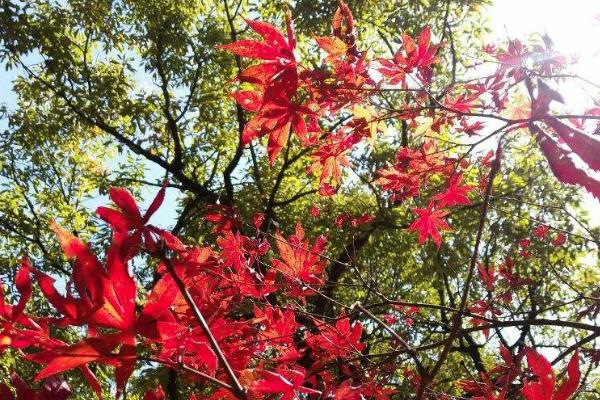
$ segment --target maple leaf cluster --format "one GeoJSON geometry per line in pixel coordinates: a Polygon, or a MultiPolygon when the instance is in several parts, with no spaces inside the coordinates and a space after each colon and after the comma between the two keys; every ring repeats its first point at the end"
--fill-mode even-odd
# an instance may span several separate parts
{"type": "MultiPolygon", "coordinates": [[[[325,237],[320,237],[311,245],[299,223],[294,234],[286,238],[278,231],[273,238],[275,254],[268,255],[271,245],[265,236],[252,238],[230,229],[234,226],[211,216],[219,234],[215,246],[187,246],[168,232],[147,223],[163,201],[164,187],[143,217],[132,196],[125,189],[113,188],[109,193],[117,208],[99,207],[98,214],[110,224],[114,234],[104,262],[100,261],[83,241],[54,224],[53,228],[66,257],[72,260],[73,271],[65,296],[60,293],[51,277],[34,268],[25,257],[17,274],[17,287],[22,296],[16,305],[0,304],[2,327],[0,334],[2,347],[24,350],[27,359],[43,366],[34,381],[45,381],[42,391],[58,391],[46,398],[65,399],[70,392],[56,376],[72,369],[79,369],[100,398],[101,385],[88,365],[96,363],[114,366],[117,398],[121,395],[138,361],[150,359],[188,375],[191,380],[223,383],[210,399],[237,398],[237,393],[226,383],[227,375],[218,355],[219,351],[229,361],[228,365],[246,386],[250,399],[273,393],[284,393],[284,398],[295,398],[297,393],[320,394],[324,391],[337,391],[337,379],[325,370],[329,362],[345,362],[349,368],[357,362],[353,360],[366,346],[361,340],[362,325],[358,322],[350,322],[347,316],[341,314],[334,325],[314,317],[303,325],[296,320],[301,307],[291,303],[283,308],[249,301],[282,294],[298,300],[314,296],[323,285],[325,237]],[[130,270],[131,260],[142,255],[157,259],[156,279],[151,291],[139,302],[139,288],[130,270]],[[36,317],[23,313],[35,284],[58,313],[54,318],[36,317]],[[88,336],[77,343],[66,343],[51,336],[52,329],[67,326],[83,326],[88,336]],[[194,307],[206,318],[209,334],[200,326],[194,307]],[[185,285],[185,296],[177,283],[185,285]],[[185,300],[188,294],[193,302],[185,300]],[[269,353],[268,363],[263,359],[269,353]]],[[[146,399],[161,399],[165,396],[159,391],[147,393],[146,399]]],[[[15,374],[12,381],[16,388],[24,387],[15,374]]]]}
{"type": "MultiPolygon", "coordinates": [[[[352,169],[351,152],[363,142],[373,144],[387,128],[385,121],[404,120],[410,128],[418,128],[423,117],[429,118],[432,133],[448,128],[476,137],[486,124],[477,117],[509,112],[511,90],[519,83],[526,82],[531,96],[530,112],[512,112],[516,119],[506,119],[506,134],[526,127],[534,134],[555,175],[561,182],[583,186],[597,197],[600,192],[600,184],[573,162],[569,151],[558,144],[549,132],[553,132],[580,158],[593,170],[598,170],[599,142],[574,126],[570,126],[548,113],[550,101],[562,99],[540,79],[537,97],[533,92],[529,70],[542,74],[560,73],[566,65],[566,59],[553,51],[550,45],[528,48],[517,40],[510,41],[506,50],[489,47],[484,50],[498,61],[496,74],[446,88],[442,97],[433,102],[428,88],[434,79],[433,68],[439,61],[436,55],[444,43],[433,44],[431,30],[425,27],[415,39],[402,33],[402,45],[391,59],[379,58],[374,62],[358,47],[354,20],[348,6],[341,1],[332,21],[332,36],[315,36],[316,46],[323,51],[322,65],[313,68],[302,64],[295,53],[296,39],[289,10],[286,16],[286,33],[282,34],[273,26],[263,22],[246,19],[246,23],[262,40],[244,39],[221,47],[237,56],[257,61],[240,72],[236,79],[241,89],[231,94],[239,106],[253,114],[242,135],[242,145],[268,135],[267,150],[270,162],[274,163],[283,148],[296,136],[300,145],[310,151],[313,163],[308,169],[309,173],[318,175],[319,195],[334,196],[343,184],[344,169],[352,169]],[[408,91],[402,104],[391,111],[378,111],[375,96],[395,88],[408,91]],[[342,121],[332,129],[326,128],[327,122],[341,117],[342,121]],[[541,121],[549,129],[544,131],[535,121],[541,121]]],[[[445,218],[450,213],[443,208],[471,204],[467,194],[473,186],[460,184],[464,172],[460,170],[470,164],[465,156],[448,157],[433,139],[425,139],[415,148],[404,146],[397,151],[395,164],[379,170],[373,183],[390,193],[392,203],[419,198],[433,176],[447,181],[448,190],[433,197],[424,206],[413,208],[417,218],[409,227],[418,232],[421,245],[429,236],[439,248],[441,241],[440,231],[451,230],[445,218]]]]}
{"type": "MultiPolygon", "coordinates": [[[[227,368],[231,369],[245,388],[244,397],[261,399],[277,393],[289,400],[305,395],[316,399],[326,393],[333,399],[385,398],[392,393],[374,370],[360,366],[361,355],[365,348],[363,325],[342,313],[332,322],[315,317],[301,318],[304,308],[291,302],[283,306],[271,305],[268,299],[275,295],[301,300],[317,295],[323,284],[325,239],[320,237],[311,245],[299,223],[293,235],[286,238],[278,232],[273,236],[274,248],[264,235],[251,238],[238,231],[221,229],[215,246],[187,246],[169,232],[147,223],[164,198],[164,186],[143,217],[132,197],[125,189],[115,188],[110,193],[117,209],[100,207],[97,212],[113,229],[113,239],[102,264],[86,244],[57,225],[52,226],[66,257],[72,260],[73,272],[65,296],[59,293],[51,277],[34,268],[25,257],[17,274],[16,285],[21,295],[17,305],[0,303],[2,347],[22,350],[27,359],[43,366],[34,380],[44,382],[39,392],[32,390],[14,373],[11,379],[18,394],[15,398],[8,387],[0,386],[7,398],[67,399],[71,392],[59,374],[78,368],[97,395],[102,398],[101,386],[89,365],[96,363],[114,366],[117,398],[121,395],[138,361],[150,360],[178,370],[192,381],[214,386],[215,392],[206,398],[195,394],[191,399],[235,399],[241,396],[228,382],[227,368]],[[157,276],[153,288],[140,300],[138,286],[129,268],[132,259],[143,254],[158,261],[157,276]],[[26,314],[25,310],[35,284],[59,315],[51,318],[26,314]],[[66,343],[51,336],[52,329],[67,326],[86,327],[87,337],[75,343],[66,343]],[[333,363],[343,366],[337,374],[327,368],[333,363]],[[205,318],[207,329],[198,323],[200,317],[205,318]]],[[[522,373],[518,361],[503,348],[501,352],[505,364],[482,376],[483,383],[463,381],[460,386],[467,392],[487,400],[502,400],[515,379],[522,373]]],[[[525,376],[522,391],[527,400],[542,400],[541,396],[554,390],[554,376],[546,359],[531,349],[526,354],[532,378],[525,376]]],[[[568,377],[552,398],[566,400],[576,390],[580,379],[577,352],[569,364],[568,377]]],[[[512,261],[508,258],[500,273],[511,291],[529,283],[512,272],[512,261]]],[[[494,268],[479,265],[479,276],[490,294],[494,291],[498,277],[494,268]]],[[[468,310],[474,314],[496,313],[490,302],[479,300],[468,310]]],[[[166,398],[161,387],[144,395],[146,400],[160,400],[166,398]]],[[[396,318],[388,314],[386,321],[392,326],[396,318]]],[[[417,307],[409,307],[409,316],[419,312],[417,307]]],[[[474,325],[487,322],[475,319],[474,325]]],[[[216,219],[213,223],[217,226],[223,221],[216,219]]],[[[394,307],[404,313],[404,306],[394,307]]]]}
{"type": "Polygon", "coordinates": [[[577,391],[581,378],[579,363],[579,352],[574,352],[566,368],[567,374],[560,386],[556,389],[556,376],[549,361],[543,355],[531,348],[527,348],[521,353],[514,355],[505,347],[501,346],[500,353],[503,362],[497,365],[487,373],[481,373],[481,381],[467,380],[458,383],[475,400],[506,400],[514,396],[515,387],[513,381],[522,373],[527,374],[520,392],[526,400],[541,400],[545,399],[556,400],[570,400],[577,391]],[[527,359],[527,367],[524,372],[523,359],[527,359]]]}

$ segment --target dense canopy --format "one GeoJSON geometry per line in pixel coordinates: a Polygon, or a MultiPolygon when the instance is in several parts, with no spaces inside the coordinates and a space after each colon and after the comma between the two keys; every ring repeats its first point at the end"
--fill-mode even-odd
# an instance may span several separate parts
{"type": "Polygon", "coordinates": [[[565,105],[560,91],[574,81],[596,94],[599,86],[570,72],[575,61],[557,52],[546,34],[490,43],[486,0],[332,1],[225,0],[221,1],[4,0],[0,12],[0,61],[13,78],[11,104],[3,107],[0,164],[0,396],[9,399],[81,399],[85,398],[164,399],[423,399],[540,400],[595,399],[600,393],[600,351],[598,247],[600,230],[591,226],[583,196],[600,201],[600,107],[592,94],[584,110],[565,105]]]}

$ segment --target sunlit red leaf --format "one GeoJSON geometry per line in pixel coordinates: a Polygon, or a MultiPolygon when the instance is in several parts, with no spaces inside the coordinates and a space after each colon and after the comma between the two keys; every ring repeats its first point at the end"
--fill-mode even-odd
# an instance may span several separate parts
{"type": "Polygon", "coordinates": [[[45,367],[36,375],[35,380],[40,380],[53,375],[93,362],[100,362],[109,360],[116,356],[112,353],[123,341],[127,340],[127,335],[117,334],[85,339],[73,345],[46,351],[28,357],[33,361],[45,364],[45,367]]]}
{"type": "Polygon", "coordinates": [[[419,217],[407,228],[411,231],[415,231],[419,233],[419,244],[425,243],[430,236],[435,244],[440,248],[441,242],[441,238],[440,231],[447,231],[451,229],[444,219],[448,214],[448,211],[435,209],[431,203],[428,208],[416,208],[412,211],[419,217]]]}
{"type": "Polygon", "coordinates": [[[446,191],[435,196],[431,199],[439,201],[437,207],[440,208],[459,205],[468,205],[472,203],[466,195],[474,188],[468,185],[461,185],[463,175],[459,174],[452,177],[449,185],[446,191]]]}
{"type": "Polygon", "coordinates": [[[536,134],[536,138],[539,144],[541,149],[544,154],[553,173],[559,181],[568,184],[572,184],[582,186],[591,194],[598,199],[600,199],[600,182],[589,175],[583,170],[576,166],[567,151],[563,150],[557,143],[537,126],[533,125],[529,128],[536,134]]]}

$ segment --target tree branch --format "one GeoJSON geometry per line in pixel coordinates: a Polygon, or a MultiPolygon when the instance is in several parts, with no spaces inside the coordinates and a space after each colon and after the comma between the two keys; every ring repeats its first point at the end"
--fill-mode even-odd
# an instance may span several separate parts
{"type": "Polygon", "coordinates": [[[162,62],[162,58],[164,50],[162,42],[162,35],[159,34],[156,41],[156,69],[161,81],[160,85],[164,100],[163,109],[163,113],[167,121],[167,127],[174,143],[174,156],[171,165],[176,169],[182,169],[183,161],[182,159],[183,155],[182,145],[176,120],[171,111],[171,97],[169,91],[169,81],[162,62]]]}
{"type": "Polygon", "coordinates": [[[184,282],[178,275],[170,260],[165,255],[162,258],[169,273],[172,277],[190,309],[198,321],[203,332],[207,338],[212,349],[215,353],[219,361],[224,369],[232,384],[233,393],[241,400],[246,400],[247,397],[244,389],[241,385],[234,372],[224,355],[216,339],[213,335],[207,322],[186,287],[184,282]]]}
{"type": "Polygon", "coordinates": [[[477,232],[468,272],[465,282],[458,311],[454,316],[451,332],[447,339],[437,362],[432,369],[428,379],[423,381],[419,392],[418,399],[422,398],[424,391],[440,370],[448,355],[452,345],[460,330],[462,323],[462,318],[467,304],[470,288],[478,258],[479,248],[482,237],[493,185],[493,181],[500,169],[501,151],[502,140],[500,140],[498,146],[495,159],[492,164],[485,191],[484,200],[481,209],[477,232]]]}

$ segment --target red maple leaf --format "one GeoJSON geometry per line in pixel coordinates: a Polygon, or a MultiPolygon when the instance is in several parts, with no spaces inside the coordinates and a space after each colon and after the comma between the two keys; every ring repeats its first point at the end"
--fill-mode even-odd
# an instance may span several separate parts
{"type": "Polygon", "coordinates": [[[13,394],[9,387],[4,384],[0,384],[0,398],[3,400],[66,400],[71,394],[71,390],[67,382],[57,377],[53,377],[46,380],[39,390],[36,391],[30,388],[22,378],[13,371],[10,375],[11,383],[16,392],[16,398],[13,394]]]}
{"type": "Polygon", "coordinates": [[[437,195],[433,197],[433,200],[438,200],[438,204],[437,207],[439,208],[458,205],[468,205],[472,203],[466,195],[474,188],[466,184],[461,186],[463,176],[464,175],[460,174],[452,176],[449,186],[446,191],[437,195]]]}
{"type": "Polygon", "coordinates": [[[288,309],[284,310],[274,308],[270,306],[265,307],[264,311],[255,305],[253,310],[255,317],[253,322],[261,325],[260,335],[264,338],[269,340],[269,344],[292,344],[293,340],[293,334],[300,325],[296,322],[294,312],[288,309]]]}
{"type": "Polygon", "coordinates": [[[411,231],[417,231],[419,234],[419,244],[425,243],[430,236],[439,249],[441,245],[441,239],[440,230],[445,231],[452,230],[443,218],[449,213],[448,211],[435,209],[433,207],[433,202],[431,202],[427,208],[416,208],[412,210],[418,217],[408,228],[411,231]]]}
{"type": "Polygon", "coordinates": [[[547,235],[549,231],[549,226],[548,226],[544,224],[537,226],[533,231],[533,235],[540,239],[544,239],[547,235]]]}
{"type": "Polygon", "coordinates": [[[320,236],[310,248],[308,241],[304,240],[304,232],[300,223],[296,224],[296,233],[290,236],[287,240],[278,232],[275,233],[276,244],[281,260],[276,259],[272,260],[273,266],[276,270],[282,273],[284,279],[292,285],[292,292],[298,295],[316,294],[314,290],[305,286],[308,285],[320,285],[322,282],[322,274],[326,265],[321,258],[321,254],[325,248],[326,242],[325,237],[320,236]]]}
{"type": "Polygon", "coordinates": [[[73,285],[79,297],[74,297],[69,289],[65,296],[61,295],[54,286],[54,279],[38,270],[31,271],[36,277],[42,292],[51,304],[63,315],[70,324],[77,325],[88,324],[95,327],[103,327],[124,330],[130,329],[134,321],[136,288],[135,283],[127,268],[128,259],[121,249],[123,242],[114,239],[107,255],[106,269],[99,261],[86,244],[79,239],[55,224],[51,225],[58,238],[64,253],[68,258],[74,260],[73,273],[69,286],[73,285]]]}
{"type": "Polygon", "coordinates": [[[392,60],[380,59],[378,60],[381,65],[379,72],[384,76],[390,79],[390,84],[394,85],[399,83],[406,87],[406,75],[412,72],[416,69],[419,73],[419,77],[425,84],[429,79],[429,71],[432,65],[436,60],[435,56],[440,45],[431,45],[431,33],[430,28],[426,27],[420,33],[416,42],[409,36],[402,33],[403,51],[398,51],[394,56],[392,60]]]}
{"type": "Polygon", "coordinates": [[[95,337],[90,337],[72,345],[67,345],[58,341],[47,341],[43,346],[43,351],[25,357],[30,360],[45,365],[35,378],[37,381],[74,368],[80,368],[84,377],[98,396],[102,398],[100,385],[94,374],[86,365],[91,362],[104,363],[115,367],[115,378],[117,397],[122,393],[126,382],[133,371],[136,360],[136,352],[134,338],[130,333],[104,335],[95,337]],[[119,352],[113,352],[119,347],[119,352]]]}
{"type": "Polygon", "coordinates": [[[530,130],[535,134],[539,145],[548,162],[550,168],[557,179],[563,183],[577,185],[584,187],[588,192],[598,199],[600,199],[600,182],[587,173],[584,169],[579,168],[570,156],[570,152],[561,147],[558,143],[536,125],[530,124],[530,130]]]}
{"type": "Polygon", "coordinates": [[[498,394],[498,396],[495,395],[496,388],[494,384],[487,375],[483,372],[480,373],[482,382],[480,382],[469,380],[463,380],[458,382],[461,388],[466,392],[473,396],[472,399],[475,400],[505,400],[506,393],[507,389],[503,388],[502,392],[498,394]]]}
{"type": "Polygon", "coordinates": [[[146,392],[143,398],[143,400],[164,400],[165,398],[165,394],[163,388],[159,385],[156,389],[150,390],[146,392]]]}
{"type": "Polygon", "coordinates": [[[566,236],[563,232],[559,232],[556,236],[552,241],[551,244],[556,247],[562,246],[566,241],[566,236]]]}
{"type": "Polygon", "coordinates": [[[486,289],[490,292],[494,291],[496,281],[498,277],[495,271],[494,265],[486,266],[482,263],[478,263],[478,270],[480,278],[482,282],[486,289]]]}
{"type": "Polygon", "coordinates": [[[273,26],[264,22],[245,19],[245,22],[257,33],[261,36],[263,42],[256,40],[240,40],[220,47],[239,56],[263,60],[279,61],[283,66],[288,63],[296,64],[293,52],[296,43],[290,23],[291,21],[287,20],[287,38],[273,26]]]}
{"type": "Polygon", "coordinates": [[[110,199],[118,206],[117,210],[105,207],[97,207],[97,214],[112,226],[115,231],[120,232],[126,232],[143,228],[161,205],[164,199],[167,181],[159,191],[149,207],[143,216],[140,211],[133,196],[126,189],[114,187],[109,190],[110,199]]]}
{"type": "Polygon", "coordinates": [[[340,1],[332,20],[332,29],[334,37],[339,38],[342,42],[346,44],[348,53],[353,56],[358,57],[358,52],[356,48],[356,39],[354,29],[354,19],[351,10],[345,2],[340,1]]]}
{"type": "MultiPolygon", "coordinates": [[[[22,314],[26,305],[30,298],[32,293],[32,287],[30,278],[30,274],[32,270],[32,267],[28,258],[24,257],[21,261],[21,265],[15,277],[15,285],[20,294],[19,302],[9,311],[7,307],[5,311],[0,311],[0,316],[4,316],[13,321],[17,320],[22,314]]],[[[0,302],[0,307],[4,306],[2,298],[0,302]]],[[[0,293],[0,299],[2,296],[0,293]]]]}
{"type": "Polygon", "coordinates": [[[240,224],[239,215],[235,209],[235,208],[225,205],[217,204],[206,206],[206,212],[203,218],[207,221],[215,224],[211,231],[213,233],[218,233],[230,231],[239,229],[240,224]]]}
{"type": "Polygon", "coordinates": [[[525,74],[523,71],[523,65],[525,61],[530,54],[529,50],[523,46],[523,45],[519,40],[515,39],[516,40],[510,40],[506,51],[499,52],[495,55],[497,59],[501,64],[499,68],[499,73],[506,74],[513,77],[517,83],[524,78],[525,74]]]}
{"type": "Polygon", "coordinates": [[[331,398],[335,400],[361,400],[364,398],[361,391],[359,387],[352,386],[352,379],[346,379],[336,388],[331,390],[331,398]]]}
{"type": "Polygon", "coordinates": [[[302,386],[305,379],[305,374],[303,371],[297,370],[286,369],[280,368],[277,373],[269,371],[261,371],[264,378],[253,383],[252,388],[252,392],[259,394],[281,394],[280,400],[292,400],[297,398],[296,393],[316,394],[320,394],[319,391],[306,387],[302,386]]]}
{"type": "Polygon", "coordinates": [[[377,171],[378,177],[374,182],[374,184],[383,186],[384,189],[393,192],[392,201],[402,200],[411,197],[416,197],[419,193],[420,187],[427,183],[428,178],[435,174],[440,173],[444,175],[450,175],[453,171],[452,166],[441,153],[433,141],[428,140],[423,143],[420,149],[415,150],[407,147],[403,147],[398,150],[396,154],[396,163],[392,166],[377,171]]]}
{"type": "Polygon", "coordinates": [[[543,119],[549,131],[556,135],[568,148],[564,147],[553,137],[535,124],[530,124],[529,129],[536,138],[549,164],[552,171],[558,180],[567,184],[575,184],[583,187],[594,196],[600,200],[600,182],[575,163],[572,156],[575,155],[585,162],[591,170],[600,171],[600,141],[592,136],[580,131],[576,128],[566,124],[549,114],[549,104],[553,101],[564,102],[560,94],[549,87],[541,79],[538,83],[538,93],[536,98],[532,100],[532,117],[543,119]]]}
{"type": "Polygon", "coordinates": [[[256,102],[246,107],[243,103],[239,104],[251,111],[258,111],[251,120],[246,123],[242,136],[242,143],[246,144],[257,138],[269,135],[267,149],[271,164],[287,143],[292,131],[305,143],[311,142],[312,133],[318,131],[317,123],[307,124],[304,117],[314,120],[316,114],[309,106],[295,103],[291,100],[293,94],[279,86],[267,89],[261,97],[262,101],[260,107],[256,107],[256,102]]]}
{"type": "Polygon", "coordinates": [[[362,351],[366,345],[360,341],[362,333],[362,325],[358,321],[352,324],[347,316],[342,314],[334,326],[318,321],[315,322],[319,329],[319,335],[310,335],[307,339],[309,345],[314,352],[321,352],[326,359],[340,357],[342,358],[350,354],[362,351]]]}
{"type": "MultiPolygon", "coordinates": [[[[488,318],[496,319],[494,318],[502,313],[495,307],[491,301],[487,302],[483,300],[477,300],[473,305],[468,307],[469,312],[488,318]]],[[[473,317],[470,322],[475,326],[479,326],[488,322],[485,319],[473,317]]],[[[489,328],[487,328],[482,330],[487,340],[489,337],[489,328]]]]}
{"type": "Polygon", "coordinates": [[[526,354],[528,366],[536,378],[525,378],[522,391],[523,396],[528,400],[568,400],[577,391],[581,377],[581,373],[579,367],[579,353],[577,350],[571,358],[567,367],[567,376],[555,392],[556,378],[549,361],[539,353],[532,349],[527,349],[526,354]]]}
{"type": "MultiPolygon", "coordinates": [[[[286,17],[287,38],[270,24],[258,21],[246,20],[249,26],[262,37],[263,42],[255,40],[241,40],[221,47],[237,55],[267,61],[258,65],[252,66],[241,72],[237,79],[243,82],[250,82],[256,86],[255,90],[235,92],[233,96],[241,107],[249,111],[258,113],[246,123],[242,136],[242,143],[245,144],[264,135],[269,135],[268,150],[269,158],[272,163],[289,139],[291,129],[303,141],[307,139],[308,131],[304,116],[313,116],[314,112],[308,106],[296,103],[292,100],[298,90],[298,73],[294,54],[295,40],[289,13],[286,17]]],[[[316,126],[315,122],[310,126],[316,126]]]]}
{"type": "Polygon", "coordinates": [[[336,134],[328,135],[326,142],[321,145],[319,149],[313,153],[312,157],[315,161],[307,172],[314,172],[320,170],[320,175],[319,182],[321,185],[327,182],[337,187],[341,183],[342,167],[353,167],[348,158],[348,152],[354,143],[346,138],[336,134]]]}

